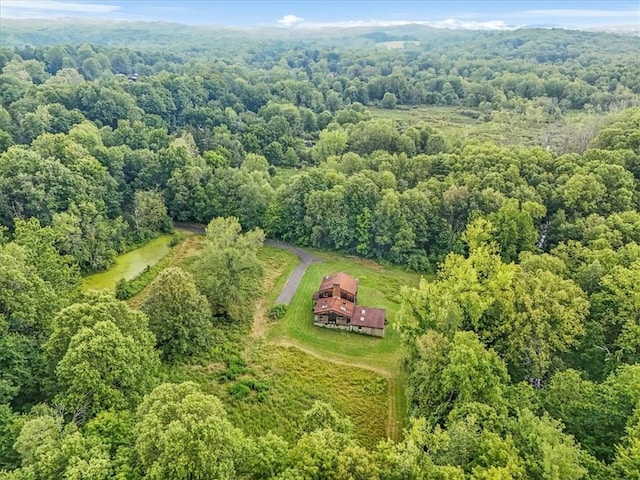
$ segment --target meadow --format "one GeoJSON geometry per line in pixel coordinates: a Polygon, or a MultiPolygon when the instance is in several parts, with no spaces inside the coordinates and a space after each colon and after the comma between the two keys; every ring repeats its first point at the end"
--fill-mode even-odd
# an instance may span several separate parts
{"type": "Polygon", "coordinates": [[[520,109],[487,111],[479,108],[470,108],[447,106],[400,106],[395,109],[386,109],[370,106],[366,108],[374,119],[392,119],[403,128],[421,122],[425,122],[437,131],[446,135],[452,145],[462,145],[472,142],[489,142],[499,144],[507,144],[548,147],[559,154],[576,150],[580,151],[585,149],[588,143],[608,120],[608,115],[590,110],[572,111],[560,116],[549,114],[542,106],[534,107],[530,106],[520,109]]]}
{"type": "Polygon", "coordinates": [[[356,436],[363,444],[370,446],[387,437],[398,439],[401,435],[406,405],[400,361],[402,356],[399,335],[392,325],[399,306],[398,293],[401,285],[416,285],[420,276],[395,267],[383,266],[371,261],[318,251],[311,252],[322,261],[309,267],[284,317],[278,321],[269,319],[268,312],[298,260],[291,252],[265,246],[259,254],[265,270],[262,296],[257,300],[254,323],[244,326],[218,325],[221,331],[220,342],[214,349],[213,361],[173,367],[166,371],[170,381],[192,380],[201,384],[204,390],[222,398],[232,421],[248,433],[261,434],[271,431],[289,439],[295,438],[299,421],[315,400],[327,401],[353,422],[356,436]],[[312,325],[311,295],[318,287],[323,276],[338,271],[343,271],[359,279],[359,304],[386,308],[388,321],[385,338],[381,339],[346,332],[322,329],[312,325]]]}

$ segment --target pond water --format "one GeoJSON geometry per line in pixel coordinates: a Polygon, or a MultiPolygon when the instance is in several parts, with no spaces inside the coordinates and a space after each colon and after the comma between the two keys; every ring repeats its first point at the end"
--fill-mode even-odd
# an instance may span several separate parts
{"type": "Polygon", "coordinates": [[[172,237],[171,235],[162,235],[141,247],[124,254],[117,257],[116,261],[112,267],[105,271],[88,276],[83,279],[83,290],[96,290],[105,289],[114,290],[118,281],[123,278],[129,280],[133,278],[149,266],[153,266],[165,256],[171,249],[170,244],[172,237]]]}

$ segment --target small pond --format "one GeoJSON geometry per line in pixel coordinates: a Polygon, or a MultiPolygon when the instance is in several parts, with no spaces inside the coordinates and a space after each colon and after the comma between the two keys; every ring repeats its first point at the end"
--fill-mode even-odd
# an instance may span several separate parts
{"type": "Polygon", "coordinates": [[[162,235],[141,247],[126,253],[117,257],[116,261],[113,266],[106,271],[90,275],[83,279],[83,290],[96,290],[105,289],[114,290],[118,281],[123,278],[129,280],[133,278],[143,271],[149,266],[153,266],[165,256],[171,249],[170,244],[173,235],[162,235]]]}

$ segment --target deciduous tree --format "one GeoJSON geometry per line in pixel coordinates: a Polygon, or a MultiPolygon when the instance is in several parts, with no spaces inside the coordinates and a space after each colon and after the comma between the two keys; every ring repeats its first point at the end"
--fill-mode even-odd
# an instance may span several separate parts
{"type": "Polygon", "coordinates": [[[206,229],[206,239],[204,248],[192,267],[198,288],[208,298],[213,315],[227,316],[235,320],[247,320],[253,309],[252,301],[260,287],[260,279],[262,275],[262,266],[256,255],[264,239],[264,233],[258,229],[243,234],[238,220],[233,218],[217,218],[211,221],[206,229]]]}
{"type": "Polygon", "coordinates": [[[156,345],[160,352],[161,358],[167,361],[172,362],[201,353],[210,345],[212,339],[211,324],[211,310],[206,297],[199,293],[192,275],[178,267],[171,267],[162,271],[150,286],[150,290],[140,309],[149,317],[149,326],[156,338],[156,345]]]}
{"type": "Polygon", "coordinates": [[[233,427],[227,418],[222,404],[218,398],[203,394],[195,384],[191,383],[177,384],[162,384],[146,397],[138,409],[137,415],[135,448],[146,478],[159,480],[169,478],[180,480],[215,478],[222,479],[235,479],[237,470],[243,463],[245,444],[241,431],[233,427]]]}

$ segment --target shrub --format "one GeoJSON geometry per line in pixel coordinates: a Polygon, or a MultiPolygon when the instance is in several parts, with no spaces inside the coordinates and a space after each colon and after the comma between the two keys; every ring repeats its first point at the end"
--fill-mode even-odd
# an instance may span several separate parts
{"type": "Polygon", "coordinates": [[[169,245],[172,247],[176,246],[186,239],[186,235],[178,232],[173,235],[169,245]]]}
{"type": "Polygon", "coordinates": [[[274,320],[277,320],[283,318],[287,312],[288,306],[287,304],[280,303],[275,305],[269,310],[269,317],[274,320]]]}
{"type": "Polygon", "coordinates": [[[247,397],[251,393],[251,389],[243,383],[239,382],[231,385],[228,387],[228,391],[231,396],[236,399],[241,399],[247,397]]]}
{"type": "Polygon", "coordinates": [[[121,300],[126,300],[131,298],[135,294],[134,289],[131,283],[123,278],[121,278],[117,283],[115,289],[115,295],[116,299],[121,300]]]}
{"type": "Polygon", "coordinates": [[[389,109],[395,109],[397,106],[397,98],[395,94],[388,92],[386,92],[383,97],[381,104],[382,108],[389,109]]]}
{"type": "Polygon", "coordinates": [[[248,370],[244,361],[240,356],[236,355],[230,355],[226,361],[227,367],[224,371],[220,373],[220,380],[224,381],[235,380],[239,376],[245,374],[248,370]]]}

